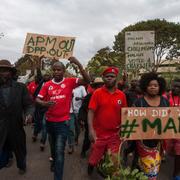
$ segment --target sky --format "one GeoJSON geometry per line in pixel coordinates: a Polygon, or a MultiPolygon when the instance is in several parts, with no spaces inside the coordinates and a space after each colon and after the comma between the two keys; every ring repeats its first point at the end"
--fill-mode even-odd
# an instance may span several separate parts
{"type": "Polygon", "coordinates": [[[0,36],[2,32],[4,36],[0,38],[0,59],[8,59],[13,63],[24,54],[22,53],[25,39],[27,32],[51,35],[76,37],[76,40],[73,55],[78,58],[83,65],[87,64],[89,60],[93,57],[98,50],[107,46],[112,47],[115,38],[113,37],[118,34],[122,29],[131,24],[135,24],[136,22],[159,18],[160,19],[165,19],[172,22],[180,22],[180,0],[1,0],[0,7],[0,36]]]}

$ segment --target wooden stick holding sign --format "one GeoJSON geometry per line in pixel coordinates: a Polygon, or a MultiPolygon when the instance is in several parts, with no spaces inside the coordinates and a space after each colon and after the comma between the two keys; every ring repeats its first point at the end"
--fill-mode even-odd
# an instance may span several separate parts
{"type": "Polygon", "coordinates": [[[122,113],[121,130],[120,135],[121,133],[121,138],[129,140],[150,139],[180,139],[180,107],[163,107],[159,108],[155,107],[143,108],[134,107],[132,108],[122,108],[122,113]]]}
{"type": "Polygon", "coordinates": [[[28,33],[27,34],[23,51],[24,54],[28,54],[38,56],[42,56],[47,57],[61,59],[59,58],[66,59],[67,59],[73,55],[73,50],[75,42],[75,37],[54,36],[38,34],[28,33]]]}

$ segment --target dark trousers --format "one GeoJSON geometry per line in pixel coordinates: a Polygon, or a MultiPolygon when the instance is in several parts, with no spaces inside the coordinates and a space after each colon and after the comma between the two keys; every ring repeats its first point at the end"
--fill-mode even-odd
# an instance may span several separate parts
{"type": "Polygon", "coordinates": [[[35,108],[34,117],[34,130],[33,135],[36,136],[39,134],[42,129],[43,123],[43,119],[45,112],[46,111],[44,111],[40,108],[38,106],[35,108]]]}
{"type": "Polygon", "coordinates": [[[87,121],[85,121],[84,128],[85,128],[84,137],[82,148],[82,152],[81,150],[82,153],[86,153],[86,151],[88,151],[90,147],[91,143],[89,139],[89,132],[88,125],[87,121]]]}
{"type": "Polygon", "coordinates": [[[15,134],[8,133],[10,134],[8,135],[4,145],[9,152],[14,152],[16,159],[16,163],[18,168],[21,169],[26,169],[26,156],[27,152],[26,147],[26,136],[24,130],[25,129],[17,129],[17,133],[15,134]]]}
{"type": "Polygon", "coordinates": [[[75,142],[78,143],[78,141],[80,133],[81,128],[80,127],[80,122],[78,117],[78,113],[74,113],[75,121],[75,142]]]}
{"type": "Polygon", "coordinates": [[[0,150],[0,169],[4,167],[8,164],[9,160],[9,159],[13,157],[12,152],[5,146],[6,147],[2,147],[4,148],[0,150]]]}
{"type": "Polygon", "coordinates": [[[47,135],[46,121],[46,117],[45,114],[44,114],[42,122],[42,128],[41,132],[42,130],[41,135],[41,143],[44,144],[46,143],[47,135]]]}

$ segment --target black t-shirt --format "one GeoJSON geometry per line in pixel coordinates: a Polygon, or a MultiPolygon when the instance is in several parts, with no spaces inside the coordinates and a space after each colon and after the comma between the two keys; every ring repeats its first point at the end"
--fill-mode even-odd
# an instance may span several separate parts
{"type": "Polygon", "coordinates": [[[134,90],[130,89],[125,92],[125,93],[127,101],[128,107],[132,107],[133,104],[138,98],[137,92],[134,90]]]}
{"type": "MultiPolygon", "coordinates": [[[[145,97],[142,97],[138,99],[134,102],[134,106],[137,107],[153,107],[151,106],[150,106],[144,98],[145,97]]],[[[158,107],[169,107],[169,103],[167,99],[165,97],[161,96],[160,99],[160,103],[158,107]]]]}
{"type": "MultiPolygon", "coordinates": [[[[135,101],[134,106],[137,107],[153,107],[151,106],[150,106],[144,98],[145,97],[142,97],[135,101]]],[[[143,140],[143,143],[145,146],[153,148],[153,147],[157,147],[159,140],[155,139],[153,140],[143,140]]],[[[167,99],[162,96],[160,98],[160,103],[158,107],[169,107],[169,103],[167,99]]]]}

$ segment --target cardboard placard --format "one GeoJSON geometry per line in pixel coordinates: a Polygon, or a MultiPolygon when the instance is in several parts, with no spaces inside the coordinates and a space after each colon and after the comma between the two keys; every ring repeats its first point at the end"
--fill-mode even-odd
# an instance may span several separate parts
{"type": "Polygon", "coordinates": [[[53,58],[60,59],[60,58],[67,59],[72,56],[75,42],[75,37],[54,36],[49,35],[35,34],[31,33],[27,33],[27,34],[24,46],[23,53],[37,56],[41,57],[41,56],[53,58]]]}
{"type": "Polygon", "coordinates": [[[125,43],[126,61],[126,67],[127,71],[135,70],[139,69],[143,69],[150,70],[154,61],[154,50],[155,36],[155,32],[153,31],[128,31],[130,32],[125,32],[125,43]]]}
{"type": "Polygon", "coordinates": [[[121,131],[121,138],[127,139],[129,140],[150,139],[180,139],[180,107],[152,107],[144,108],[135,107],[131,108],[122,108],[122,112],[121,131]]]}

